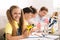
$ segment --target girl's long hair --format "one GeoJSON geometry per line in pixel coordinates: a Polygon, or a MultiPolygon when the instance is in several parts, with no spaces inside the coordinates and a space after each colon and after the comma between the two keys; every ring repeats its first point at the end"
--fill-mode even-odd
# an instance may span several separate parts
{"type": "Polygon", "coordinates": [[[23,33],[24,21],[24,15],[23,17],[24,14],[22,9],[21,11],[21,16],[19,20],[19,24],[20,32],[21,36],[23,33]]]}

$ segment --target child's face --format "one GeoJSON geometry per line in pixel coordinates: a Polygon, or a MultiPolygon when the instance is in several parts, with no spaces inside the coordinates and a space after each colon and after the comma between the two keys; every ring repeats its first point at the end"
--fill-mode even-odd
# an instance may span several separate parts
{"type": "Polygon", "coordinates": [[[39,14],[42,18],[43,17],[47,14],[47,11],[43,10],[44,11],[40,11],[39,14]]]}
{"type": "Polygon", "coordinates": [[[16,8],[12,10],[12,16],[14,20],[19,21],[19,19],[21,16],[21,9],[17,8],[16,8]]]}
{"type": "Polygon", "coordinates": [[[32,18],[32,13],[26,13],[25,15],[27,19],[28,20],[32,18]]]}
{"type": "Polygon", "coordinates": [[[32,18],[35,18],[37,14],[32,14],[32,18]]]}

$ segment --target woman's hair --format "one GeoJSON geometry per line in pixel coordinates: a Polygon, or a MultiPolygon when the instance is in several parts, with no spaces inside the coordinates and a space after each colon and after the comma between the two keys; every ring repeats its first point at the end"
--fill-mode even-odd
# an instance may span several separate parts
{"type": "Polygon", "coordinates": [[[32,14],[32,9],[28,7],[24,8],[23,9],[24,15],[26,13],[30,13],[31,12],[32,14]]]}
{"type": "MultiPolygon", "coordinates": [[[[8,12],[6,12],[9,23],[12,25],[12,36],[16,36],[17,34],[17,29],[15,27],[14,21],[12,15],[12,13],[13,9],[18,8],[20,7],[14,5],[10,7],[7,11],[8,12]]],[[[22,16],[23,16],[21,12],[20,23],[21,24],[22,24],[22,20],[23,20],[22,16]]],[[[22,25],[21,26],[22,28],[22,25]]]]}
{"type": "Polygon", "coordinates": [[[31,6],[29,7],[32,9],[32,13],[34,14],[38,13],[37,12],[36,8],[35,8],[31,6]]]}

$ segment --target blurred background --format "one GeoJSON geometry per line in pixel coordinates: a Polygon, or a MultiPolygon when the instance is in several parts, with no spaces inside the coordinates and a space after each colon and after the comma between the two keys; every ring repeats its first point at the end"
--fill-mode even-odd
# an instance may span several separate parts
{"type": "MultiPolygon", "coordinates": [[[[29,6],[32,6],[35,7],[38,11],[41,7],[44,6],[48,8],[49,12],[48,12],[47,17],[50,17],[53,14],[53,12],[58,11],[60,13],[60,0],[0,0],[0,35],[3,34],[3,30],[7,22],[8,22],[7,17],[6,17],[6,11],[9,7],[13,5],[18,5],[21,9],[25,7],[29,7],[29,6]]],[[[60,14],[59,17],[60,17],[60,14]]],[[[59,25],[60,23],[58,25],[59,25]]],[[[60,19],[59,19],[60,20],[60,19]]],[[[60,22],[60,21],[59,22],[60,22]]]]}

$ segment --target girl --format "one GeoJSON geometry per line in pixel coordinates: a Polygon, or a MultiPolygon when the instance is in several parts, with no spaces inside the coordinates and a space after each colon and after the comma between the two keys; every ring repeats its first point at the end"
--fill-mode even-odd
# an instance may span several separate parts
{"type": "Polygon", "coordinates": [[[9,21],[6,26],[5,29],[5,36],[6,40],[19,40],[20,38],[24,38],[26,34],[26,31],[24,34],[22,33],[23,27],[23,14],[21,13],[21,9],[17,6],[13,6],[15,5],[12,6],[8,9],[6,13],[7,15],[8,21],[9,21]],[[18,36],[19,35],[21,36],[18,36]]]}
{"type": "Polygon", "coordinates": [[[35,18],[37,14],[37,9],[32,6],[29,7],[32,9],[32,15],[33,13],[32,17],[35,18]]]}
{"type": "Polygon", "coordinates": [[[37,9],[32,6],[29,7],[32,9],[32,17],[29,21],[29,23],[33,25],[34,26],[33,31],[36,31],[37,30],[36,26],[36,22],[35,18],[37,15],[37,9]]]}
{"type": "Polygon", "coordinates": [[[32,9],[28,7],[24,8],[23,7],[24,17],[24,22],[27,27],[26,27],[29,32],[28,31],[29,34],[27,35],[29,35],[31,31],[30,30],[32,27],[28,21],[29,20],[32,18],[32,9]]]}
{"type": "Polygon", "coordinates": [[[37,14],[37,11],[34,7],[30,6],[30,7],[32,10],[32,17],[29,21],[30,23],[35,24],[35,20],[36,22],[35,18],[37,14]]]}

